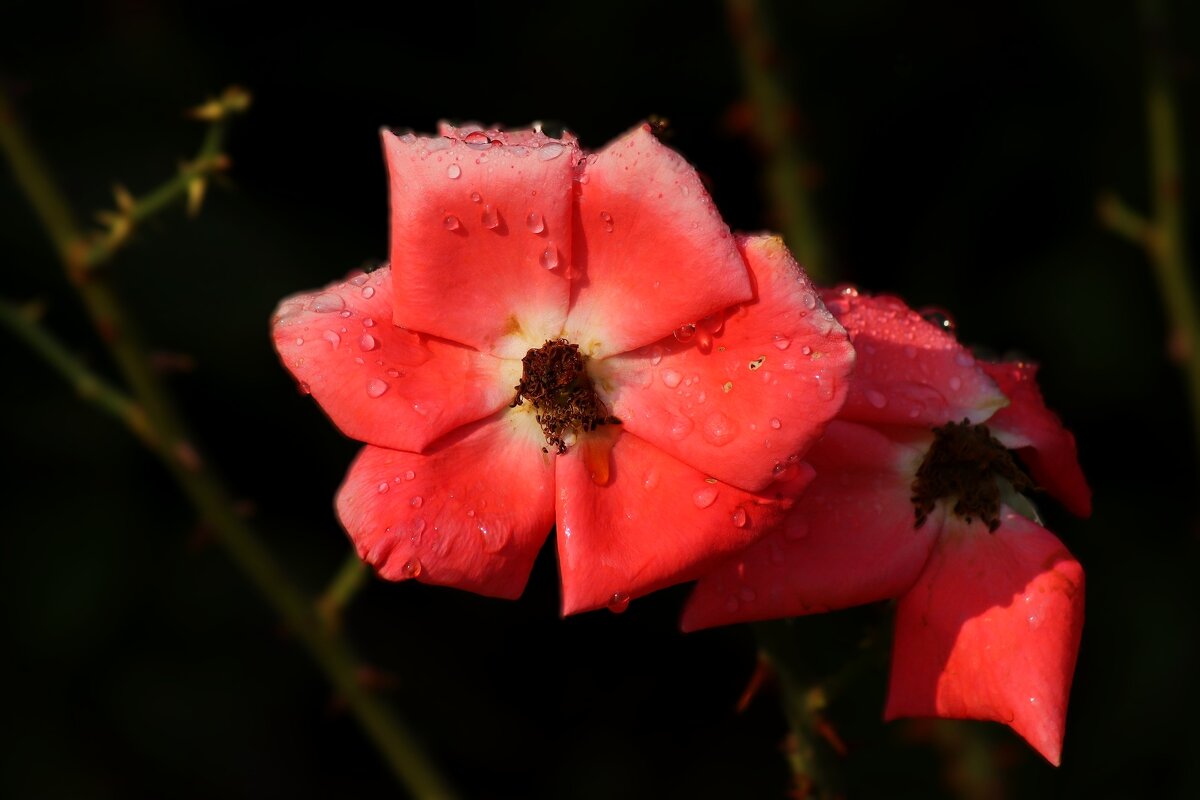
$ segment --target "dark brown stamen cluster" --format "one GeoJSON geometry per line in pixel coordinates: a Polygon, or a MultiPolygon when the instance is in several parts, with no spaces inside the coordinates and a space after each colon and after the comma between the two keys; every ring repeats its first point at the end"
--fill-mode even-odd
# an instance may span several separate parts
{"type": "Polygon", "coordinates": [[[952,422],[934,429],[935,438],[918,471],[912,487],[917,529],[921,527],[940,498],[955,498],[954,513],[970,522],[977,517],[993,532],[999,527],[999,513],[1001,501],[1001,478],[1019,492],[1032,489],[1034,485],[1017,464],[1012,455],[989,431],[984,424],[971,425],[965,418],[960,424],[952,422]]]}
{"type": "Polygon", "coordinates": [[[603,424],[619,424],[619,420],[611,415],[598,397],[585,369],[586,357],[579,353],[578,345],[563,339],[550,339],[541,348],[530,349],[522,360],[523,370],[521,381],[515,388],[517,393],[509,407],[521,405],[526,399],[536,408],[536,418],[546,437],[547,444],[561,454],[568,449],[563,436],[570,431],[589,432],[603,424]]]}

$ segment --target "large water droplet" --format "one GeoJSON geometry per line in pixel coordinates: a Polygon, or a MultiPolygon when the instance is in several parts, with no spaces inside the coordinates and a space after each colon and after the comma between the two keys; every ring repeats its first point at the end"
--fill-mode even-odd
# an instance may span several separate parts
{"type": "Polygon", "coordinates": [[[370,328],[375,326],[375,321],[371,318],[364,318],[362,323],[365,328],[370,328]]]}
{"type": "Polygon", "coordinates": [[[558,251],[554,246],[550,246],[543,251],[540,257],[539,262],[544,269],[553,269],[557,267],[559,263],[558,251]]]}
{"type": "Polygon", "coordinates": [[[381,379],[374,378],[368,381],[366,388],[367,395],[372,398],[377,398],[383,395],[389,389],[389,384],[381,379]]]}
{"type": "Polygon", "coordinates": [[[304,344],[305,340],[301,337],[297,337],[294,342],[296,346],[301,346],[304,344]]]}
{"type": "Polygon", "coordinates": [[[474,149],[485,149],[490,145],[492,140],[481,129],[467,134],[463,139],[463,142],[474,149]]]}
{"type": "Polygon", "coordinates": [[[526,226],[533,234],[541,234],[545,229],[544,219],[541,214],[535,211],[531,211],[526,218],[526,226]]]}
{"type": "Polygon", "coordinates": [[[410,505],[415,508],[420,508],[423,504],[423,498],[418,495],[414,496],[410,499],[410,505]]]}
{"type": "Polygon", "coordinates": [[[745,527],[748,521],[748,517],[744,508],[738,507],[733,512],[731,516],[731,520],[734,526],[740,528],[745,527]]]}
{"type": "Polygon", "coordinates": [[[446,229],[452,231],[457,230],[460,226],[460,222],[458,218],[452,215],[449,215],[444,218],[443,224],[446,229]]]}
{"type": "Polygon", "coordinates": [[[772,428],[777,430],[781,429],[782,425],[781,421],[776,418],[772,418],[769,423],[772,428]]]}
{"type": "Polygon", "coordinates": [[[342,310],[345,305],[343,298],[339,295],[332,293],[324,293],[315,297],[310,306],[311,310],[317,313],[329,313],[342,310]]]}
{"type": "Polygon", "coordinates": [[[711,444],[718,446],[724,446],[736,437],[738,428],[737,423],[725,414],[719,411],[711,414],[704,420],[703,429],[703,438],[711,444]]]}
{"type": "Polygon", "coordinates": [[[803,304],[807,309],[812,310],[816,308],[817,304],[817,299],[815,295],[809,292],[804,292],[801,298],[803,304]]]}
{"type": "Polygon", "coordinates": [[[363,352],[374,350],[378,343],[374,336],[369,334],[365,334],[360,338],[359,343],[360,348],[363,352]]]}
{"type": "Polygon", "coordinates": [[[322,333],[322,338],[330,344],[333,349],[336,349],[340,344],[341,340],[339,334],[331,330],[327,330],[322,333]]]}
{"type": "Polygon", "coordinates": [[[415,472],[412,470],[407,470],[404,475],[404,479],[408,481],[414,480],[416,476],[415,472]]]}
{"type": "Polygon", "coordinates": [[[382,494],[387,492],[390,489],[389,485],[386,481],[380,483],[377,488],[378,493],[382,494]]]}
{"type": "Polygon", "coordinates": [[[499,216],[495,209],[489,204],[485,204],[481,216],[481,221],[485,228],[492,230],[496,229],[499,225],[499,216]]]}
{"type": "Polygon", "coordinates": [[[774,334],[773,340],[775,347],[780,350],[787,350],[791,343],[790,339],[780,334],[774,334]]]}
{"type": "Polygon", "coordinates": [[[681,373],[672,369],[666,369],[661,372],[661,378],[664,384],[669,388],[674,388],[678,387],[683,377],[681,373]]]}
{"type": "Polygon", "coordinates": [[[447,169],[447,176],[451,179],[456,179],[460,177],[462,171],[458,164],[451,164],[447,169]]]}
{"type": "Polygon", "coordinates": [[[693,495],[693,501],[697,508],[703,509],[712,505],[715,501],[719,493],[719,489],[715,486],[709,485],[695,491],[693,495]]]}
{"type": "Polygon", "coordinates": [[[558,143],[552,143],[541,146],[537,151],[537,156],[539,160],[544,161],[552,160],[558,157],[564,151],[564,146],[558,143]]]}
{"type": "Polygon", "coordinates": [[[612,232],[614,228],[613,217],[607,212],[602,211],[599,216],[602,222],[603,227],[606,232],[612,232]]]}
{"type": "Polygon", "coordinates": [[[692,323],[688,323],[681,326],[674,331],[673,334],[676,339],[681,342],[685,342],[689,341],[694,337],[696,330],[696,325],[692,323]]]}
{"type": "Polygon", "coordinates": [[[627,610],[630,603],[630,596],[622,592],[614,592],[609,601],[607,607],[613,613],[620,614],[627,610]]]}
{"type": "Polygon", "coordinates": [[[406,561],[402,568],[403,578],[410,579],[418,577],[422,571],[422,565],[419,559],[415,558],[406,561]]]}
{"type": "Polygon", "coordinates": [[[668,431],[669,436],[672,440],[679,441],[687,437],[692,431],[694,427],[694,423],[691,418],[683,416],[676,416],[672,415],[671,422],[668,431]]]}

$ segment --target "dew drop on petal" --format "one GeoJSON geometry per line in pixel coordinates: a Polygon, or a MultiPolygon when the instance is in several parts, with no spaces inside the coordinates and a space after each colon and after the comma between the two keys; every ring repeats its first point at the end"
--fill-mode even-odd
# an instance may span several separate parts
{"type": "Polygon", "coordinates": [[[693,493],[693,501],[696,507],[702,509],[709,507],[714,503],[719,493],[718,487],[707,485],[693,493]]]}
{"type": "Polygon", "coordinates": [[[957,376],[952,376],[949,380],[949,386],[952,391],[958,391],[962,388],[962,383],[961,379],[957,376]]]}
{"type": "Polygon", "coordinates": [[[449,215],[444,218],[443,224],[446,229],[452,231],[457,230],[460,226],[460,222],[456,216],[449,215]]]}
{"type": "Polygon", "coordinates": [[[373,350],[378,345],[376,338],[369,334],[365,334],[360,338],[359,343],[360,349],[365,352],[373,350]]]}
{"type": "Polygon", "coordinates": [[[783,426],[780,420],[776,418],[772,418],[770,421],[771,428],[778,430],[783,426]]]}
{"type": "Polygon", "coordinates": [[[533,234],[541,234],[545,229],[544,219],[541,214],[535,211],[531,211],[526,218],[526,226],[533,234]]]}
{"type": "Polygon", "coordinates": [[[341,340],[340,335],[336,332],[331,330],[327,330],[322,333],[322,338],[331,345],[334,350],[340,345],[341,340]]]}
{"type": "Polygon", "coordinates": [[[622,592],[614,592],[610,598],[607,607],[612,613],[620,614],[628,609],[630,602],[630,596],[622,592]]]}
{"type": "Polygon", "coordinates": [[[485,228],[492,230],[496,229],[499,225],[499,216],[495,209],[489,204],[485,204],[481,216],[481,221],[485,228]]]}
{"type": "Polygon", "coordinates": [[[463,138],[463,142],[474,149],[484,149],[491,144],[491,139],[482,130],[478,130],[470,132],[463,138]]]}
{"type": "Polygon", "coordinates": [[[651,351],[651,356],[650,363],[653,365],[657,365],[661,362],[663,355],[663,349],[658,346],[654,346],[651,351]]]}
{"type": "Polygon", "coordinates": [[[742,507],[738,507],[733,512],[731,516],[731,521],[735,527],[742,528],[746,526],[748,519],[746,511],[742,507]]]}
{"type": "Polygon", "coordinates": [[[381,379],[374,378],[368,381],[366,388],[367,395],[372,398],[377,398],[383,395],[389,389],[389,384],[381,379]]]}
{"type": "Polygon", "coordinates": [[[558,143],[551,143],[540,147],[537,151],[537,156],[539,160],[544,161],[552,160],[558,157],[564,151],[564,146],[558,143]]]}
{"type": "Polygon", "coordinates": [[[614,228],[613,217],[607,212],[603,211],[599,214],[603,227],[606,232],[612,232],[614,228]]]}
{"type": "Polygon", "coordinates": [[[545,249],[541,255],[539,261],[542,267],[548,270],[556,268],[559,264],[558,251],[553,245],[545,249]]]}
{"type": "Polygon", "coordinates": [[[349,310],[344,310],[338,315],[342,318],[348,318],[352,316],[352,312],[349,310]]]}
{"type": "Polygon", "coordinates": [[[407,470],[404,475],[404,479],[408,481],[414,480],[416,476],[415,472],[412,470],[407,470]]]}
{"type": "Polygon", "coordinates": [[[871,406],[878,409],[884,408],[887,404],[887,397],[882,393],[874,389],[869,389],[864,393],[871,406]]]}
{"type": "Polygon", "coordinates": [[[705,440],[716,446],[724,446],[733,440],[737,434],[737,423],[721,411],[716,411],[706,417],[703,426],[703,435],[705,440]]]}
{"type": "Polygon", "coordinates": [[[295,345],[297,346],[301,346],[303,345],[305,340],[301,337],[297,337],[295,340],[295,345]]]}
{"type": "Polygon", "coordinates": [[[480,203],[482,199],[480,194],[477,192],[473,192],[470,194],[470,198],[473,203],[480,203]]]}
{"type": "Polygon", "coordinates": [[[801,299],[803,304],[807,309],[812,310],[816,308],[817,303],[817,299],[815,295],[809,292],[805,292],[801,299]]]}
{"type": "Polygon", "coordinates": [[[806,345],[801,348],[801,353],[806,356],[812,355],[812,348],[806,345]]]}
{"type": "Polygon", "coordinates": [[[363,326],[366,328],[374,327],[376,323],[372,318],[365,318],[362,322],[363,326]]]}
{"type": "Polygon", "coordinates": [[[374,296],[376,289],[372,286],[367,286],[362,289],[361,293],[363,298],[368,299],[372,298],[374,296]]]}
{"type": "Polygon", "coordinates": [[[780,334],[776,334],[773,338],[773,341],[776,348],[782,351],[788,349],[791,342],[788,338],[780,334]]]}
{"type": "Polygon", "coordinates": [[[422,573],[422,565],[419,559],[414,558],[406,561],[402,568],[402,571],[405,578],[416,578],[422,573]]]}
{"type": "Polygon", "coordinates": [[[691,418],[683,416],[673,416],[668,431],[669,436],[672,440],[679,441],[687,437],[692,431],[694,427],[694,423],[691,418]]]}
{"type": "Polygon", "coordinates": [[[678,387],[683,377],[681,373],[672,369],[664,369],[661,374],[661,378],[664,384],[669,388],[674,388],[678,387]]]}
{"type": "Polygon", "coordinates": [[[458,164],[451,164],[447,169],[447,176],[451,179],[456,179],[460,177],[462,171],[458,164]]]}
{"type": "Polygon", "coordinates": [[[423,504],[423,498],[418,495],[412,497],[410,501],[410,505],[415,508],[420,508],[423,504]]]}
{"type": "Polygon", "coordinates": [[[694,337],[696,330],[696,325],[692,323],[688,323],[681,326],[674,331],[673,334],[676,339],[681,342],[685,342],[689,341],[694,337]]]}
{"type": "Polygon", "coordinates": [[[387,492],[389,489],[389,484],[385,481],[379,484],[377,488],[378,493],[382,494],[387,492]]]}
{"type": "Polygon", "coordinates": [[[651,468],[644,474],[642,482],[643,484],[643,488],[647,491],[653,490],[658,484],[660,476],[658,470],[654,468],[651,468]]]}
{"type": "Polygon", "coordinates": [[[342,310],[345,304],[343,298],[339,295],[332,293],[324,293],[313,299],[310,309],[317,313],[329,313],[342,310]]]}

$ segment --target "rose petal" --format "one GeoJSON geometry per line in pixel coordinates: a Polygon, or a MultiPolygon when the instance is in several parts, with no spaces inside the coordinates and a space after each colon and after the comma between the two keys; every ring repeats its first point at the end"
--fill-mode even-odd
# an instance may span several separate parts
{"type": "Polygon", "coordinates": [[[849,333],[858,357],[854,380],[840,418],[875,424],[893,424],[931,427],[966,418],[975,424],[984,420],[1008,401],[981,369],[970,352],[950,334],[927,321],[896,297],[859,295],[854,289],[825,291],[825,303],[849,333]]]}
{"type": "Polygon", "coordinates": [[[940,504],[920,528],[916,528],[911,498],[913,478],[931,438],[928,434],[909,440],[890,438],[877,430],[859,424],[835,421],[806,457],[816,471],[816,477],[800,497],[779,528],[700,579],[685,608],[681,627],[686,631],[738,622],[794,616],[843,608],[900,596],[912,586],[924,567],[941,528],[944,512],[940,504]],[[754,602],[743,602],[742,595],[748,590],[756,596],[754,602]]]}
{"type": "Polygon", "coordinates": [[[566,315],[569,292],[573,175],[578,153],[573,143],[547,143],[538,148],[495,141],[479,130],[461,139],[398,137],[384,130],[383,140],[391,181],[391,259],[396,271],[395,319],[397,324],[515,359],[559,333],[566,315]]]}
{"type": "Polygon", "coordinates": [[[367,446],[359,453],[336,497],[337,513],[362,558],[373,565],[382,577],[392,580],[411,578],[427,583],[457,587],[490,596],[516,599],[522,592],[538,552],[553,523],[553,464],[541,451],[541,435],[528,414],[515,409],[458,430],[433,445],[425,455],[367,446]]]}
{"type": "Polygon", "coordinates": [[[1053,534],[1007,509],[1002,510],[1002,525],[993,535],[980,523],[971,525],[947,519],[945,530],[920,580],[899,602],[886,718],[925,716],[995,720],[1009,725],[1052,763],[1059,764],[1068,697],[1083,623],[1084,575],[1080,565],[1053,534]]]}
{"type": "Polygon", "coordinates": [[[843,330],[822,306],[814,288],[778,237],[738,237],[737,244],[751,272],[756,297],[728,313],[701,320],[685,342],[671,336],[653,345],[597,362],[592,370],[599,378],[600,392],[627,429],[686,463],[728,483],[753,491],[770,484],[775,470],[795,453],[803,454],[843,404],[855,355],[843,330]]]}
{"type": "Polygon", "coordinates": [[[520,363],[498,359],[455,344],[418,335],[392,325],[392,271],[385,266],[368,275],[358,272],[347,280],[316,291],[294,295],[281,302],[272,319],[272,336],[282,362],[347,436],[383,447],[418,451],[450,430],[489,415],[511,402],[520,373],[520,363]]]}
{"type": "Polygon", "coordinates": [[[624,352],[662,338],[676,328],[751,297],[751,289],[746,271],[728,230],[694,170],[681,156],[658,142],[647,125],[641,125],[589,158],[581,178],[574,256],[571,303],[566,328],[568,338],[580,344],[583,352],[599,357],[624,352]]]}
{"type": "Polygon", "coordinates": [[[785,509],[812,473],[801,464],[761,495],[750,494],[728,485],[708,480],[708,476],[676,460],[632,434],[623,431],[612,444],[607,482],[602,486],[596,483],[594,457],[585,458],[583,448],[575,448],[557,460],[556,477],[558,492],[557,526],[564,615],[606,606],[621,607],[630,599],[702,575],[721,559],[754,541],[780,520],[785,509]]]}
{"type": "Polygon", "coordinates": [[[1058,416],[1047,407],[1036,382],[1037,365],[1023,362],[999,363],[979,363],[1010,400],[1010,405],[1001,409],[988,420],[988,427],[1005,446],[1019,450],[1020,457],[1037,483],[1077,515],[1087,518],[1091,512],[1091,491],[1079,465],[1075,438],[1062,424],[1058,416]]]}

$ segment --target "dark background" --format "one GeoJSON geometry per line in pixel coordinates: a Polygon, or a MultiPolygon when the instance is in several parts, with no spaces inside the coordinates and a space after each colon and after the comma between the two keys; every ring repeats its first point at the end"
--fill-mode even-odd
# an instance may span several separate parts
{"type": "MultiPolygon", "coordinates": [[[[884,669],[862,676],[830,711],[851,752],[845,769],[851,797],[962,795],[952,741],[986,741],[1006,796],[1102,796],[1199,794],[1196,465],[1181,379],[1166,354],[1162,308],[1144,255],[1097,224],[1094,201],[1107,188],[1146,208],[1143,42],[1134,5],[1118,2],[905,3],[901,2],[770,3],[783,76],[792,88],[808,149],[820,166],[814,191],[840,279],[953,311],[963,341],[1040,360],[1044,394],[1075,432],[1096,499],[1093,519],[1079,522],[1049,503],[1043,513],[1088,570],[1088,612],[1060,770],[1049,767],[1000,725],[880,724],[884,669]]],[[[343,2],[265,11],[244,3],[97,2],[75,6],[17,1],[0,11],[0,74],[80,213],[109,206],[115,180],[139,194],[166,178],[197,149],[204,130],[179,112],[235,81],[254,91],[255,104],[230,137],[230,186],[215,187],[198,221],[172,209],[145,226],[114,266],[114,279],[154,348],[193,357],[196,370],[169,378],[205,455],[253,507],[274,551],[316,593],[348,553],[331,499],[358,445],[341,437],[278,364],[267,339],[268,317],[278,300],[387,255],[385,176],[376,132],[381,125],[431,130],[440,117],[510,124],[559,119],[595,148],[651,113],[671,120],[672,143],[712,179],[712,195],[734,229],[761,229],[772,222],[761,188],[762,161],[738,124],[745,93],[723,5],[619,0],[589,4],[394,3],[385,11],[343,2]]],[[[196,522],[172,480],[114,421],[82,402],[40,361],[5,332],[0,337],[0,435],[6,460],[0,521],[0,598],[6,667],[0,794],[17,797],[190,797],[396,795],[389,774],[300,647],[196,522]]],[[[513,604],[417,584],[367,586],[347,615],[347,630],[366,657],[395,678],[388,692],[467,797],[784,797],[789,773],[778,749],[786,728],[769,690],[744,714],[733,707],[756,662],[752,633],[742,627],[683,636],[676,628],[685,586],[635,602],[628,612],[559,619],[554,552],[543,552],[525,596],[513,604]]],[[[46,325],[104,375],[116,375],[7,169],[0,170],[1,295],[47,303],[46,325]]],[[[1198,7],[1172,5],[1184,142],[1200,136],[1196,73],[1198,7]]],[[[881,606],[799,626],[805,648],[828,657],[889,611],[881,606]]]]}

